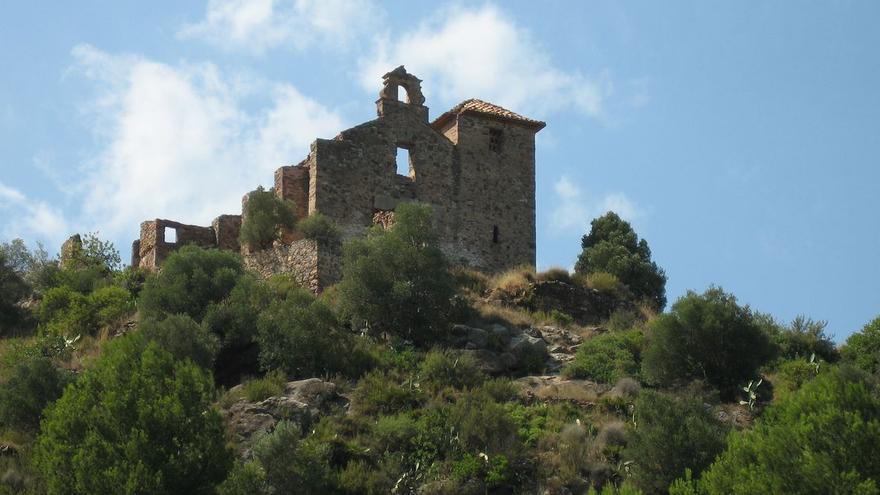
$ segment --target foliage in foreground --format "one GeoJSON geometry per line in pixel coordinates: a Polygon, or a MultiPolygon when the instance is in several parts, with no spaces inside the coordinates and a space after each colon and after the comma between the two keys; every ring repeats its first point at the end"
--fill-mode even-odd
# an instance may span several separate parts
{"type": "Polygon", "coordinates": [[[47,412],[36,445],[35,462],[44,477],[48,494],[83,494],[106,493],[135,494],[185,493],[212,494],[214,485],[223,480],[231,462],[231,453],[226,449],[222,419],[212,406],[213,380],[191,361],[176,361],[172,355],[135,333],[108,344],[102,357],[76,381],[47,412]]]}
{"type": "Polygon", "coordinates": [[[590,379],[600,383],[614,383],[620,378],[638,375],[641,355],[643,336],[640,330],[629,330],[627,331],[608,332],[586,340],[579,348],[573,360],[565,366],[562,373],[565,377],[590,379]]]}
{"type": "Polygon", "coordinates": [[[635,426],[624,454],[627,459],[633,461],[633,477],[638,487],[648,493],[664,493],[671,482],[684,474],[688,468],[698,473],[708,466],[723,449],[725,430],[700,401],[694,398],[678,398],[653,391],[642,391],[635,405],[635,426]]]}
{"type": "Polygon", "coordinates": [[[861,371],[850,368],[839,368],[826,372],[777,404],[771,405],[753,430],[732,436],[728,448],[697,482],[685,479],[677,483],[670,492],[677,494],[752,494],[756,493],[807,494],[843,493],[866,494],[880,493],[880,465],[877,461],[880,450],[880,400],[876,388],[861,371]]]}
{"type": "Polygon", "coordinates": [[[857,367],[869,373],[876,373],[880,372],[880,317],[877,317],[863,327],[861,331],[855,333],[848,338],[842,352],[845,359],[852,363],[857,367]]]}
{"type": "Polygon", "coordinates": [[[283,231],[292,229],[296,223],[293,203],[277,197],[273,190],[264,190],[261,186],[248,194],[243,213],[243,218],[239,238],[241,243],[255,249],[265,249],[271,247],[274,241],[281,238],[283,231]]]}

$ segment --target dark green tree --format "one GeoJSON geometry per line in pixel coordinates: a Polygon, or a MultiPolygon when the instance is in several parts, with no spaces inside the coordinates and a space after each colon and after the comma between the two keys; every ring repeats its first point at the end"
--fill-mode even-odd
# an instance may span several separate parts
{"type": "Polygon", "coordinates": [[[633,477],[639,487],[647,493],[664,493],[671,482],[684,474],[687,467],[697,474],[711,464],[717,454],[723,450],[726,430],[712,415],[699,399],[691,398],[679,398],[649,390],[643,390],[636,401],[634,414],[636,426],[630,434],[624,457],[633,462],[633,477]]]}
{"type": "Polygon", "coordinates": [[[155,342],[159,347],[173,355],[176,359],[181,360],[189,359],[203,368],[211,370],[220,345],[217,336],[206,330],[187,315],[180,314],[169,316],[161,321],[149,320],[140,323],[140,329],[146,339],[155,342]]]}
{"type": "Polygon", "coordinates": [[[778,403],[770,406],[752,430],[730,436],[730,446],[695,483],[678,482],[670,493],[743,494],[765,493],[784,494],[875,494],[880,492],[880,463],[876,462],[880,454],[880,396],[862,371],[845,367],[826,371],[778,403]]]}
{"type": "Polygon", "coordinates": [[[859,368],[869,373],[876,373],[880,372],[880,317],[877,317],[863,327],[861,331],[853,334],[848,338],[842,350],[843,357],[848,361],[852,363],[859,368]]]}
{"type": "Polygon", "coordinates": [[[756,377],[759,367],[768,361],[775,353],[774,347],[767,335],[755,320],[750,308],[738,305],[735,297],[719,288],[713,287],[702,294],[689,292],[674,303],[671,312],[661,315],[652,322],[642,363],[643,375],[651,382],[657,384],[675,384],[697,379],[705,381],[719,389],[725,398],[731,399],[738,387],[756,377]]]}
{"type": "Polygon", "coordinates": [[[161,319],[167,314],[186,314],[197,321],[201,321],[210,305],[218,303],[228,296],[244,272],[240,257],[235,253],[213,249],[203,249],[189,244],[170,254],[164,263],[163,268],[156,276],[147,280],[140,294],[139,309],[143,318],[161,319]]]}
{"type": "Polygon", "coordinates": [[[296,222],[293,203],[278,198],[272,190],[265,191],[262,187],[258,187],[255,191],[249,192],[244,211],[240,234],[241,243],[256,249],[265,249],[271,247],[273,242],[280,237],[284,230],[293,228],[296,222]]]}
{"type": "Polygon", "coordinates": [[[386,334],[409,340],[417,344],[429,343],[437,339],[447,328],[455,292],[454,281],[448,270],[447,261],[437,246],[432,223],[433,215],[429,206],[411,203],[399,205],[395,212],[395,224],[389,232],[373,230],[367,238],[352,240],[344,246],[343,278],[339,286],[339,301],[342,309],[360,329],[365,327],[374,334],[386,334]]]}
{"type": "Polygon", "coordinates": [[[74,379],[72,373],[57,368],[49,358],[39,357],[27,357],[15,365],[8,380],[0,386],[0,424],[9,428],[34,432],[38,429],[42,411],[61,396],[66,385],[74,379]]]}
{"type": "Polygon", "coordinates": [[[666,304],[666,295],[665,290],[666,276],[664,272],[651,258],[651,252],[645,239],[639,239],[630,224],[613,212],[609,212],[591,221],[591,231],[582,238],[582,252],[579,256],[575,268],[575,273],[586,274],[605,272],[615,275],[637,299],[649,301],[655,309],[662,310],[666,304]]]}
{"type": "Polygon", "coordinates": [[[85,494],[108,493],[126,494],[213,493],[215,485],[224,479],[231,463],[231,452],[226,449],[222,417],[211,405],[214,391],[211,377],[190,361],[180,361],[136,332],[107,344],[100,359],[78,379],[46,413],[35,449],[35,461],[45,480],[47,492],[51,494],[85,494]]]}
{"type": "Polygon", "coordinates": [[[25,311],[17,304],[30,293],[30,289],[15,268],[7,256],[5,250],[0,250],[0,335],[6,335],[19,327],[25,319],[25,311]]]}

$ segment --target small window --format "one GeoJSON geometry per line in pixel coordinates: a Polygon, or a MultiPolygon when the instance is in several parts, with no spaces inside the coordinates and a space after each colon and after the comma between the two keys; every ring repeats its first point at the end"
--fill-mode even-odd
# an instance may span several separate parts
{"type": "Polygon", "coordinates": [[[499,229],[497,225],[496,225],[494,226],[493,227],[492,238],[492,242],[497,244],[498,242],[499,244],[499,229]]]}
{"type": "Polygon", "coordinates": [[[490,150],[496,153],[500,153],[502,149],[503,145],[503,130],[493,128],[489,130],[489,146],[490,150]]]}
{"type": "Polygon", "coordinates": [[[170,227],[165,227],[164,232],[164,241],[167,243],[177,243],[177,232],[176,228],[170,227]]]}
{"type": "Polygon", "coordinates": [[[396,153],[396,166],[397,174],[412,179],[416,177],[412,166],[409,149],[398,147],[396,153]]]}

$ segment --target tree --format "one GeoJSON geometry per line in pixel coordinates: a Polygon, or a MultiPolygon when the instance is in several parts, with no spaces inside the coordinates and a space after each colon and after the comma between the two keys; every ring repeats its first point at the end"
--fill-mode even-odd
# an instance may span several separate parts
{"type": "Polygon", "coordinates": [[[755,320],[749,308],[738,305],[735,297],[713,286],[701,295],[691,291],[675,302],[670,313],[662,314],[651,323],[643,358],[643,373],[648,380],[656,384],[672,384],[697,379],[704,380],[718,388],[727,399],[731,399],[734,391],[745,382],[755,378],[759,367],[768,361],[774,354],[774,348],[768,337],[755,320]]]}
{"type": "Polygon", "coordinates": [[[210,332],[204,329],[187,315],[179,314],[169,316],[161,321],[149,320],[141,323],[140,328],[146,339],[155,342],[159,347],[173,355],[176,359],[181,360],[189,359],[203,368],[210,370],[219,348],[218,338],[210,332]]]}
{"type": "Polygon", "coordinates": [[[666,304],[665,286],[666,278],[664,271],[651,260],[651,252],[645,239],[640,240],[629,223],[623,220],[613,212],[609,212],[591,221],[591,231],[582,238],[582,251],[575,266],[575,272],[581,274],[605,272],[615,275],[630,291],[636,298],[649,301],[655,309],[662,310],[666,304]]]}
{"type": "Polygon", "coordinates": [[[861,331],[853,334],[848,338],[842,352],[844,358],[859,368],[869,373],[876,373],[880,372],[880,317],[877,317],[863,327],[861,331]]]}
{"type": "Polygon", "coordinates": [[[56,368],[50,359],[41,356],[37,357],[27,357],[16,364],[7,382],[0,386],[0,424],[15,429],[30,431],[38,430],[41,414],[46,406],[58,399],[62,394],[66,385],[73,380],[73,375],[69,372],[56,368]]]}
{"type": "Polygon", "coordinates": [[[201,321],[210,305],[221,301],[228,296],[244,271],[240,257],[232,252],[213,249],[203,249],[196,246],[187,245],[169,255],[165,262],[161,271],[154,277],[147,280],[141,293],[139,308],[143,317],[160,319],[167,314],[186,314],[197,321],[201,321]]]}
{"type": "Polygon", "coordinates": [[[447,261],[437,246],[432,224],[433,217],[430,206],[410,203],[398,205],[393,226],[389,232],[373,230],[366,239],[354,239],[344,246],[343,278],[339,286],[339,301],[342,309],[358,325],[378,334],[384,333],[423,344],[436,340],[447,328],[455,288],[454,281],[448,270],[447,261]]]}
{"type": "Polygon", "coordinates": [[[271,247],[273,242],[280,237],[284,229],[293,229],[295,221],[294,205],[290,202],[278,198],[272,190],[267,191],[259,187],[248,195],[244,210],[243,219],[240,232],[240,242],[253,248],[264,249],[271,247]]]}
{"type": "Polygon", "coordinates": [[[302,289],[299,293],[274,303],[260,315],[257,326],[259,330],[257,338],[260,348],[259,360],[261,368],[266,371],[277,369],[283,370],[287,375],[301,378],[317,376],[345,371],[346,361],[351,355],[351,336],[343,331],[334,313],[326,304],[302,289]]]}
{"type": "Polygon", "coordinates": [[[647,493],[664,493],[671,482],[684,474],[686,467],[698,473],[711,464],[715,457],[724,447],[725,429],[705,407],[701,401],[690,397],[678,398],[651,390],[642,390],[635,404],[635,422],[637,426],[633,429],[623,456],[633,462],[633,477],[639,487],[647,493]]]}
{"type": "Polygon", "coordinates": [[[789,494],[814,494],[839,493],[874,494],[880,492],[880,465],[877,461],[880,450],[880,396],[861,370],[845,367],[824,372],[794,393],[768,408],[753,430],[731,436],[730,445],[696,483],[678,482],[675,493],[740,494],[766,493],[789,494]]]}
{"type": "Polygon", "coordinates": [[[29,294],[30,290],[28,286],[22,278],[8,258],[5,250],[0,250],[0,335],[5,335],[20,326],[25,317],[24,310],[17,304],[29,294]]]}
{"type": "Polygon", "coordinates": [[[48,494],[92,494],[96,493],[145,494],[181,493],[212,494],[216,484],[223,480],[231,463],[231,452],[226,449],[222,417],[212,406],[213,382],[206,373],[190,361],[180,361],[136,332],[106,344],[102,357],[76,381],[47,412],[35,448],[35,462],[45,478],[48,494]]]}

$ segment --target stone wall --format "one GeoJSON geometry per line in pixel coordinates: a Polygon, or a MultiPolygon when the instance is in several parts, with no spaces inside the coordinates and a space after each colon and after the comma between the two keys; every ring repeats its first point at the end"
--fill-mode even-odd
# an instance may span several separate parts
{"type": "Polygon", "coordinates": [[[282,199],[292,201],[295,207],[296,216],[297,220],[308,216],[309,212],[309,189],[310,179],[307,161],[296,166],[287,166],[281,167],[275,171],[274,180],[274,188],[276,195],[282,199]]]}
{"type": "Polygon", "coordinates": [[[315,292],[320,292],[324,288],[338,281],[341,274],[340,256],[337,249],[324,248],[311,239],[301,239],[290,243],[277,243],[272,248],[242,254],[245,267],[264,279],[276,274],[285,274],[290,276],[303,287],[315,292]]]}
{"type": "Polygon", "coordinates": [[[212,221],[212,228],[215,234],[215,244],[220,249],[235,251],[240,251],[240,246],[239,237],[242,219],[240,215],[221,215],[212,221]]]}
{"type": "Polygon", "coordinates": [[[139,246],[139,265],[144,268],[156,270],[169,254],[183,245],[192,244],[203,247],[216,247],[217,241],[214,229],[210,227],[195,226],[164,219],[158,219],[150,221],[146,221],[141,224],[141,232],[139,246]],[[166,242],[166,228],[174,229],[176,233],[176,242],[166,242]]]}

